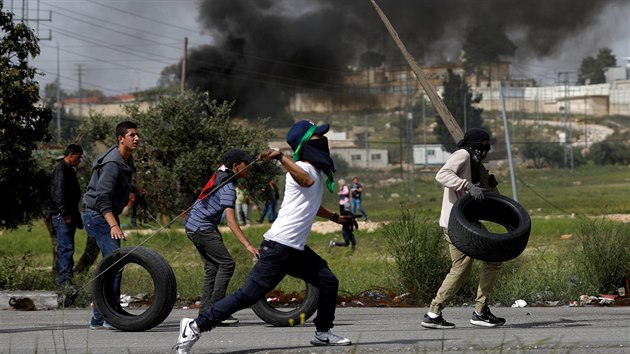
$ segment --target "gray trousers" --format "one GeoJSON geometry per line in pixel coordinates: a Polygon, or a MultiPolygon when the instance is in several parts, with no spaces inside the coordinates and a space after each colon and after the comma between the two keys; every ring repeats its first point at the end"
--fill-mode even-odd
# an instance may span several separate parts
{"type": "Polygon", "coordinates": [[[199,253],[203,261],[205,274],[202,289],[201,303],[199,313],[206,311],[216,302],[224,298],[231,278],[234,272],[235,266],[235,262],[225,245],[223,241],[222,236],[217,229],[205,231],[194,231],[186,230],[188,238],[193,242],[199,253]]]}

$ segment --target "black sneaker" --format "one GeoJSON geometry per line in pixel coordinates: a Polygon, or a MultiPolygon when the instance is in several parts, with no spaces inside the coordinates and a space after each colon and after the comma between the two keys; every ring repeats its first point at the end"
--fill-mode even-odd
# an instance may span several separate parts
{"type": "Polygon", "coordinates": [[[503,318],[497,317],[493,315],[487,306],[479,315],[475,310],[473,313],[470,323],[477,326],[490,327],[494,327],[503,325],[507,321],[503,318]]]}
{"type": "Polygon", "coordinates": [[[421,321],[421,326],[426,328],[437,329],[450,329],[455,328],[455,324],[445,321],[441,315],[435,318],[431,318],[428,314],[425,314],[422,323],[421,321]]]}

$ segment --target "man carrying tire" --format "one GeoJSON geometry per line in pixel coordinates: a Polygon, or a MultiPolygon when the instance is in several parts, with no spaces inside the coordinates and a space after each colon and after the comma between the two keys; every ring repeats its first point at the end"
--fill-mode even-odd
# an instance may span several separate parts
{"type": "Polygon", "coordinates": [[[323,135],[330,129],[328,124],[318,126],[306,119],[293,124],[288,133],[287,141],[294,153],[292,158],[274,150],[268,150],[259,155],[262,160],[278,160],[287,171],[284,198],[277,218],[265,234],[261,246],[259,259],[251,271],[244,285],[234,293],[219,301],[195,319],[185,318],[181,320],[179,336],[175,349],[181,354],[189,352],[202,333],[211,330],[235,312],[253,305],[275,287],[287,274],[304,280],[318,288],[319,292],[317,316],[314,320],[316,331],[310,342],[314,346],[351,345],[351,341],[330,332],[333,325],[338,287],[338,280],[328,267],[327,262],[306,245],[306,240],[316,216],[324,217],[339,224],[354,223],[352,216],[341,216],[325,208],[321,204],[324,185],[332,193],[334,189],[333,175],[334,167],[329,151],[327,139],[323,135]],[[322,173],[328,177],[325,182],[322,173]]]}
{"type": "MultiPolygon", "coordinates": [[[[487,172],[482,162],[490,149],[490,136],[484,129],[472,128],[466,132],[463,139],[457,143],[458,150],[453,153],[436,175],[436,179],[444,188],[441,213],[439,224],[444,230],[452,262],[451,268],[430,305],[428,313],[424,315],[421,325],[426,328],[437,329],[448,329],[455,328],[454,324],[446,321],[442,316],[444,305],[461,287],[468,278],[471,272],[473,259],[465,255],[451,243],[447,229],[452,208],[456,200],[468,192],[475,200],[483,200],[486,189],[479,186],[480,182],[485,181],[481,174],[487,172]]],[[[505,319],[494,316],[488,306],[489,296],[493,289],[502,263],[488,262],[483,262],[475,304],[475,310],[472,315],[471,324],[484,327],[493,327],[505,324],[505,319]]],[[[496,184],[495,178],[490,178],[491,183],[485,188],[494,188],[496,184]]]]}

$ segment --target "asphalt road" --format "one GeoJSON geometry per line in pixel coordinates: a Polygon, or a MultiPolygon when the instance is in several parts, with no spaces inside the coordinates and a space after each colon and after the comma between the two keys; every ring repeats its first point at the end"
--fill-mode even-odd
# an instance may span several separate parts
{"type": "MultiPolygon", "coordinates": [[[[217,328],[204,334],[192,350],[196,353],[465,353],[630,353],[630,307],[549,307],[527,308],[494,308],[493,313],[507,319],[506,325],[492,329],[473,327],[469,322],[472,308],[448,308],[443,312],[446,319],[455,323],[458,328],[449,330],[431,330],[420,327],[420,320],[427,308],[338,308],[336,324],[333,332],[351,339],[354,345],[346,347],[314,347],[308,344],[315,328],[310,320],[305,325],[287,328],[272,327],[259,320],[249,308],[236,313],[240,323],[234,326],[217,328]]],[[[183,317],[195,317],[196,310],[175,309],[164,323],[154,329],[143,332],[124,332],[116,330],[88,330],[88,323],[91,313],[90,309],[68,309],[64,310],[30,311],[0,310],[0,353],[169,353],[178,336],[179,320],[183,317]]]]}

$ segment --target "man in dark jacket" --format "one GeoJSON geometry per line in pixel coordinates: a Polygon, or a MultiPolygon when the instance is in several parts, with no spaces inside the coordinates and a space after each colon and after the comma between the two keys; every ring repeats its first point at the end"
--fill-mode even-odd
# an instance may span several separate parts
{"type": "MultiPolygon", "coordinates": [[[[116,128],[117,145],[111,147],[95,160],[90,181],[83,199],[85,210],[82,215],[88,236],[95,239],[101,251],[103,258],[120,247],[120,240],[126,237],[120,225],[119,217],[129,200],[129,195],[133,188],[131,184],[132,176],[135,170],[132,154],[137,148],[139,140],[137,125],[132,122],[126,121],[118,124],[116,128]]],[[[104,321],[98,309],[94,307],[90,329],[108,329],[112,327],[104,321]]],[[[120,284],[121,272],[115,277],[113,293],[117,299],[120,295],[120,284]]]]}
{"type": "Polygon", "coordinates": [[[51,220],[54,227],[57,239],[58,265],[58,284],[60,289],[72,285],[73,271],[74,264],[73,259],[75,242],[74,241],[75,233],[77,228],[83,228],[83,224],[79,212],[79,203],[81,196],[81,191],[75,169],[80,163],[83,152],[81,146],[74,144],[69,144],[65,150],[63,159],[55,166],[51,181],[51,220]]]}

